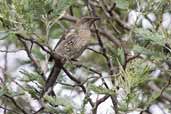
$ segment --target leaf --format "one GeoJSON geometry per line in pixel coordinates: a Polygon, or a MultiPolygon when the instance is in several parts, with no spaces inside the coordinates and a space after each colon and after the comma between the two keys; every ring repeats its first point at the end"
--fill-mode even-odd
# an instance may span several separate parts
{"type": "Polygon", "coordinates": [[[138,87],[144,84],[148,81],[149,77],[148,77],[150,73],[150,68],[147,64],[143,64],[142,61],[137,62],[135,61],[133,62],[128,64],[126,69],[124,70],[120,64],[120,67],[121,71],[118,77],[118,80],[119,86],[125,90],[127,94],[131,94],[133,90],[134,90],[138,87]]]}
{"type": "Polygon", "coordinates": [[[118,50],[118,54],[120,62],[122,65],[125,63],[125,56],[123,48],[119,48],[118,50]]]}
{"type": "Polygon", "coordinates": [[[47,96],[45,94],[44,99],[48,101],[50,101],[48,102],[54,105],[63,105],[61,106],[71,105],[71,102],[70,104],[69,99],[60,97],[57,97],[47,96]]]}
{"type": "Polygon", "coordinates": [[[137,53],[140,53],[146,55],[155,55],[153,54],[155,53],[150,50],[138,45],[134,45],[132,50],[137,53]]]}
{"type": "Polygon", "coordinates": [[[84,98],[81,108],[81,114],[84,114],[86,106],[86,105],[88,102],[89,96],[87,94],[84,98]]]}
{"type": "Polygon", "coordinates": [[[146,29],[138,28],[134,30],[135,33],[137,38],[139,38],[139,40],[144,41],[149,41],[153,44],[157,44],[163,46],[164,46],[165,42],[164,43],[164,38],[162,34],[163,33],[157,32],[152,32],[146,29]]]}
{"type": "Polygon", "coordinates": [[[34,98],[36,98],[38,94],[36,90],[33,88],[29,86],[28,85],[25,89],[25,91],[26,91],[34,98]]]}
{"type": "Polygon", "coordinates": [[[153,92],[151,96],[149,98],[146,104],[146,106],[150,106],[150,104],[156,100],[158,98],[159,98],[161,93],[159,92],[153,92]]]}
{"type": "Polygon", "coordinates": [[[61,13],[67,9],[70,5],[74,3],[74,1],[72,0],[58,0],[57,3],[56,7],[53,8],[54,12],[53,14],[54,16],[58,16],[62,14],[61,13]]]}
{"type": "Polygon", "coordinates": [[[61,105],[62,106],[66,109],[64,109],[65,112],[71,114],[69,113],[73,113],[73,107],[74,105],[70,99],[66,97],[65,98],[56,96],[57,97],[53,97],[51,96],[45,95],[44,98],[46,100],[52,105],[57,106],[61,105]]]}
{"type": "Polygon", "coordinates": [[[54,27],[55,29],[51,29],[50,33],[50,37],[53,39],[59,38],[60,36],[64,31],[64,30],[57,26],[54,27]],[[57,28],[55,28],[55,27],[56,27],[57,28]]]}
{"type": "Polygon", "coordinates": [[[3,88],[1,88],[0,91],[0,97],[4,95],[5,92],[3,88]]]}
{"type": "MultiPolygon", "coordinates": [[[[149,78],[148,79],[150,69],[149,66],[141,64],[141,65],[136,64],[138,65],[134,66],[134,69],[132,73],[130,72],[130,74],[128,76],[128,82],[130,86],[130,89],[133,89],[141,85],[142,84],[144,84],[149,78]]],[[[131,67],[129,70],[130,71],[132,69],[131,67]]]]}
{"type": "Polygon", "coordinates": [[[61,114],[61,109],[56,108],[58,107],[46,106],[44,110],[44,111],[49,112],[52,114],[61,114]]]}
{"type": "Polygon", "coordinates": [[[32,82],[30,81],[34,82],[32,81],[37,81],[41,84],[45,83],[44,82],[44,81],[40,75],[38,73],[34,72],[29,72],[24,69],[21,71],[19,72],[23,74],[27,77],[24,77],[24,81],[27,82],[32,82]]]}
{"type": "Polygon", "coordinates": [[[129,4],[128,0],[115,0],[116,4],[116,8],[117,7],[121,9],[128,9],[129,5],[129,4]]]}
{"type": "Polygon", "coordinates": [[[93,91],[97,93],[98,94],[104,94],[111,95],[111,96],[115,95],[115,94],[114,90],[108,89],[101,87],[100,87],[90,84],[88,88],[93,91]]]}

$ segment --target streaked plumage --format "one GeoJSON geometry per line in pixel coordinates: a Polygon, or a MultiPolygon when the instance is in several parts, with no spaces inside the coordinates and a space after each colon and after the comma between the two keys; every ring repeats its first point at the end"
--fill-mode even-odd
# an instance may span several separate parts
{"type": "Polygon", "coordinates": [[[99,19],[100,18],[88,17],[84,17],[82,18],[76,22],[76,24],[64,34],[58,43],[55,50],[55,63],[53,68],[45,84],[45,86],[43,90],[42,95],[43,96],[46,91],[51,87],[53,87],[55,83],[63,65],[65,64],[66,60],[70,60],[78,58],[83,52],[86,48],[86,47],[89,42],[91,38],[91,34],[90,29],[91,26],[95,20],[99,19]]]}

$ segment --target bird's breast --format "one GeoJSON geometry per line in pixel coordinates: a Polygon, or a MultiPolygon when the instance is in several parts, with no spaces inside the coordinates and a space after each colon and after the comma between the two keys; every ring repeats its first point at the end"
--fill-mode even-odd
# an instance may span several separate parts
{"type": "Polygon", "coordinates": [[[56,49],[56,53],[63,58],[68,59],[75,59],[79,57],[85,49],[90,39],[91,34],[89,30],[77,30],[79,31],[75,32],[74,31],[69,33],[68,35],[67,33],[65,40],[62,41],[56,49]]]}
{"type": "Polygon", "coordinates": [[[91,35],[91,34],[90,30],[80,30],[78,33],[78,34],[81,38],[86,40],[90,39],[91,35]]]}

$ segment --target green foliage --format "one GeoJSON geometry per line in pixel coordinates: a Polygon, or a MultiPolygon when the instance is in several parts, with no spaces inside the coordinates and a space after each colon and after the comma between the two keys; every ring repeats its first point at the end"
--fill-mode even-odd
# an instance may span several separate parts
{"type": "Polygon", "coordinates": [[[0,87],[0,97],[3,96],[6,91],[4,90],[5,89],[0,87]]]}
{"type": "Polygon", "coordinates": [[[90,89],[88,90],[91,90],[98,94],[104,94],[111,95],[111,96],[115,95],[115,94],[114,90],[103,88],[105,87],[96,86],[92,84],[90,84],[88,88],[90,89]]]}
{"type": "Polygon", "coordinates": [[[52,0],[21,0],[19,3],[18,0],[13,0],[12,4],[8,4],[5,0],[0,2],[0,7],[4,10],[0,10],[0,19],[6,22],[4,22],[8,28],[10,27],[14,28],[14,26],[19,26],[21,27],[17,29],[25,28],[23,29],[29,32],[32,32],[40,28],[37,27],[39,27],[43,18],[48,18],[48,20],[59,17],[62,13],[64,11],[71,5],[75,2],[71,0],[58,0],[55,2],[52,0]],[[51,15],[51,18],[47,17],[47,15],[51,15]]]}
{"type": "Polygon", "coordinates": [[[26,87],[25,85],[22,89],[24,90],[22,91],[26,91],[34,98],[36,98],[39,94],[37,92],[38,90],[36,89],[40,88],[41,85],[44,85],[44,81],[42,77],[36,72],[30,72],[24,69],[21,71],[19,72],[22,73],[24,75],[23,79],[20,79],[25,82],[26,82],[26,87]],[[37,87],[28,85],[29,82],[31,82],[35,84],[36,86],[37,84],[37,87]]]}
{"type": "Polygon", "coordinates": [[[56,5],[53,9],[54,11],[53,15],[56,16],[62,15],[61,14],[62,12],[68,8],[70,8],[68,7],[75,3],[75,1],[73,0],[58,0],[56,5]]]}
{"type": "Polygon", "coordinates": [[[151,60],[151,59],[155,61],[161,59],[159,60],[163,60],[167,57],[164,52],[164,50],[163,52],[166,43],[169,43],[170,45],[170,39],[166,38],[166,35],[164,33],[158,32],[152,32],[148,30],[143,30],[145,29],[137,28],[139,29],[135,29],[135,36],[134,41],[135,39],[136,43],[133,47],[132,50],[137,53],[140,53],[147,56],[149,58],[146,58],[151,60]]]}
{"type": "Polygon", "coordinates": [[[138,60],[136,61],[131,63],[127,66],[126,70],[123,70],[122,66],[120,65],[121,72],[116,76],[118,77],[117,80],[119,85],[118,86],[124,90],[126,96],[124,98],[123,96],[123,101],[119,103],[119,105],[120,111],[124,111],[136,108],[140,106],[144,101],[140,99],[141,93],[138,88],[147,83],[150,77],[149,78],[150,71],[150,67],[144,63],[140,59],[138,62],[138,60]],[[130,106],[131,104],[131,108],[130,106]]]}
{"type": "Polygon", "coordinates": [[[123,48],[119,48],[117,51],[118,58],[120,63],[123,65],[124,65],[125,61],[126,63],[124,50],[123,48]]]}
{"type": "MultiPolygon", "coordinates": [[[[133,47],[133,51],[137,53],[140,53],[146,55],[152,55],[150,56],[154,55],[155,57],[155,52],[151,50],[147,49],[144,47],[138,45],[134,45],[133,47]]],[[[157,54],[158,54],[158,53],[157,52],[157,54]]]]}
{"type": "Polygon", "coordinates": [[[128,9],[129,5],[129,0],[115,0],[116,4],[116,8],[117,7],[121,9],[128,9]]]}
{"type": "Polygon", "coordinates": [[[124,87],[128,93],[131,93],[132,90],[137,89],[135,88],[140,86],[140,85],[145,83],[149,78],[148,76],[149,76],[150,67],[145,64],[141,63],[143,61],[137,61],[134,63],[130,63],[128,67],[127,65],[127,69],[124,71],[125,70],[121,70],[121,74],[120,74],[121,76],[120,77],[121,85],[124,84],[124,87]]]}
{"type": "Polygon", "coordinates": [[[81,108],[81,114],[85,114],[85,111],[86,105],[88,102],[89,96],[87,94],[84,98],[81,108]]]}
{"type": "Polygon", "coordinates": [[[44,82],[44,81],[40,75],[36,72],[30,72],[24,69],[21,71],[19,72],[23,74],[24,74],[24,79],[22,79],[26,82],[32,82],[36,81],[41,84],[45,83],[44,82]]]}
{"type": "Polygon", "coordinates": [[[150,96],[147,100],[147,102],[145,102],[145,106],[148,107],[149,106],[156,101],[157,98],[158,100],[159,96],[160,98],[161,92],[154,92],[154,94],[153,92],[151,96],[150,94],[150,96]]]}
{"type": "MultiPolygon", "coordinates": [[[[162,17],[163,13],[171,10],[170,1],[166,0],[160,0],[156,1],[152,0],[90,0],[91,6],[90,4],[88,9],[84,0],[0,0],[0,44],[3,40],[2,46],[9,47],[9,53],[2,51],[3,55],[10,56],[11,43],[17,47],[16,51],[25,48],[22,43],[16,35],[16,33],[22,34],[24,37],[29,38],[25,42],[30,55],[34,58],[34,62],[30,59],[25,61],[21,60],[17,60],[18,64],[20,61],[20,69],[24,64],[29,64],[32,68],[19,70],[23,77],[19,80],[13,78],[14,73],[4,65],[5,66],[0,66],[0,70],[5,75],[3,84],[0,85],[0,102],[9,109],[17,109],[9,100],[3,99],[5,94],[15,98],[18,104],[21,95],[29,94],[34,99],[40,102],[45,108],[40,113],[44,114],[48,113],[57,114],[69,114],[78,113],[85,114],[90,103],[91,95],[107,95],[120,97],[120,90],[123,90],[123,94],[118,102],[119,113],[127,113],[134,110],[141,109],[145,109],[155,102],[157,102],[161,95],[161,91],[150,91],[148,83],[152,81],[162,90],[162,86],[166,84],[170,71],[170,48],[168,52],[164,52],[166,44],[171,45],[170,34],[171,36],[170,29],[162,28],[162,17]],[[48,69],[48,66],[44,69],[40,66],[42,62],[47,62],[48,60],[49,53],[41,49],[42,47],[50,49],[52,39],[60,38],[60,37],[73,23],[65,19],[59,19],[63,15],[67,16],[71,14],[77,18],[93,14],[98,16],[102,19],[96,23],[96,28],[101,32],[97,32],[103,42],[103,46],[106,50],[106,56],[103,52],[103,50],[96,37],[97,36],[96,31],[92,32],[91,48],[99,52],[89,51],[79,58],[77,62],[84,65],[78,66],[69,63],[68,61],[64,66],[73,76],[78,75],[77,72],[81,67],[81,72],[77,78],[82,83],[78,83],[74,81],[70,82],[66,75],[62,71],[58,77],[58,84],[61,86],[60,91],[67,90],[73,91],[74,94],[82,97],[82,105],[78,107],[72,102],[75,96],[71,98],[65,97],[61,97],[62,93],[55,97],[45,95],[44,98],[40,99],[40,94],[45,84],[44,78],[48,75],[52,68],[48,69]],[[154,13],[156,16],[156,21],[152,23],[154,29],[143,29],[140,24],[126,29],[128,13],[132,10],[139,11],[138,13],[148,20],[148,13],[154,13]],[[102,80],[97,76],[103,76],[103,74],[107,74],[104,81],[108,80],[112,89],[109,89],[103,86],[103,82],[99,84],[99,80],[102,80]],[[17,92],[13,92],[12,87],[9,86],[15,79],[23,84],[21,85],[17,85],[19,88],[17,92]],[[159,78],[155,79],[151,77],[151,72],[156,69],[160,69],[161,73],[159,78]],[[82,86],[85,86],[86,92],[82,92],[82,86]],[[123,36],[127,36],[128,40],[122,39],[123,36]],[[115,44],[115,40],[120,44],[119,46],[115,44]],[[82,72],[87,75],[84,77],[82,76],[82,72]],[[116,7],[111,8],[116,2],[116,7]],[[33,66],[36,61],[38,66],[33,66]],[[115,74],[110,74],[112,69],[115,74]],[[39,45],[35,44],[34,41],[41,44],[39,45]],[[89,8],[93,5],[93,8],[89,8]]],[[[21,103],[21,108],[27,110],[34,110],[25,103],[21,103]]],[[[167,91],[163,91],[170,94],[170,87],[167,91]]],[[[94,106],[89,110],[95,110],[94,106]]],[[[6,61],[7,67],[10,62],[6,61]]],[[[50,61],[47,65],[51,65],[50,61]]],[[[93,102],[96,106],[96,101],[93,102]]],[[[159,101],[162,102],[163,98],[159,101]]]]}
{"type": "Polygon", "coordinates": [[[152,44],[156,44],[162,46],[164,46],[165,41],[164,36],[162,33],[158,32],[154,31],[156,32],[152,32],[146,29],[139,28],[138,30],[138,28],[134,30],[137,40],[141,41],[139,42],[146,41],[147,41],[151,43],[152,44]]]}
{"type": "Polygon", "coordinates": [[[74,105],[73,104],[70,100],[71,99],[64,97],[66,98],[60,97],[56,97],[48,96],[44,96],[44,99],[48,101],[51,105],[57,106],[61,106],[65,108],[64,109],[63,112],[62,109],[60,112],[60,109],[56,109],[56,110],[52,108],[48,107],[46,107],[48,111],[57,113],[58,111],[58,114],[62,114],[62,112],[64,113],[71,114],[73,113],[73,109],[74,105]]]}

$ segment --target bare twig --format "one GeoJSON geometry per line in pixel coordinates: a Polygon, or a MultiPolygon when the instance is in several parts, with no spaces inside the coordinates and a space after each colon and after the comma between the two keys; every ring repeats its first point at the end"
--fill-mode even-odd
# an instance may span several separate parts
{"type": "Polygon", "coordinates": [[[45,48],[43,44],[40,44],[39,42],[36,41],[37,41],[31,38],[27,38],[18,33],[16,33],[16,35],[18,38],[31,42],[31,43],[34,43],[39,46],[43,50],[52,56],[54,56],[52,52],[54,51],[51,48],[46,46],[47,48],[45,48]],[[47,49],[47,48],[49,48],[47,49]]]}
{"type": "Polygon", "coordinates": [[[38,64],[34,58],[31,54],[31,52],[28,47],[25,41],[22,41],[24,40],[19,37],[20,42],[22,43],[25,48],[25,50],[28,56],[32,62],[36,69],[38,73],[42,76],[43,80],[45,80],[45,75],[43,74],[43,70],[41,70],[41,68],[38,64]]]}
{"type": "Polygon", "coordinates": [[[113,5],[111,8],[108,8],[105,2],[103,1],[105,0],[100,0],[102,1],[98,1],[101,3],[101,7],[104,12],[104,13],[108,18],[109,19],[113,19],[122,27],[127,30],[130,30],[131,29],[127,24],[126,22],[122,20],[120,16],[113,10],[115,6],[114,2],[113,5]]]}
{"type": "MultiPolygon", "coordinates": [[[[114,74],[114,70],[112,61],[111,60],[107,54],[107,52],[105,48],[101,39],[101,37],[98,30],[97,31],[97,27],[96,23],[94,23],[94,27],[96,36],[99,43],[99,47],[100,46],[102,51],[102,55],[105,57],[109,70],[109,74],[112,75],[114,74]]],[[[114,107],[115,111],[116,114],[118,113],[117,102],[116,96],[110,96],[114,107]]],[[[87,0],[88,4],[87,5],[88,8],[90,13],[92,12],[94,12],[92,14],[94,15],[92,16],[97,16],[96,13],[95,8],[94,10],[94,6],[93,8],[89,3],[89,0],[87,0]]],[[[108,88],[109,88],[106,83],[105,84],[107,89],[108,88]]],[[[101,81],[105,82],[106,81],[102,78],[103,80],[101,81]]]]}
{"type": "Polygon", "coordinates": [[[163,99],[165,99],[169,101],[170,102],[171,102],[171,98],[170,94],[166,93],[167,92],[162,92],[163,90],[158,87],[154,82],[150,82],[149,84],[148,82],[148,85],[150,88],[151,89],[154,91],[162,93],[161,92],[163,93],[159,96],[163,99]]]}
{"type": "Polygon", "coordinates": [[[91,29],[92,32],[96,33],[97,30],[99,34],[103,36],[105,37],[103,38],[105,38],[114,44],[114,46],[119,47],[121,47],[121,43],[120,42],[117,38],[113,36],[111,31],[110,30],[106,30],[98,28],[97,27],[95,31],[95,29],[91,29]]]}
{"type": "Polygon", "coordinates": [[[98,54],[102,55],[102,53],[95,50],[91,48],[87,48],[87,49],[92,51],[98,54]]]}
{"type": "Polygon", "coordinates": [[[95,105],[92,110],[92,114],[97,114],[97,109],[100,104],[107,100],[110,96],[109,95],[105,95],[105,96],[98,100],[97,100],[95,105]]]}
{"type": "MultiPolygon", "coordinates": [[[[67,75],[70,79],[78,84],[79,84],[79,85],[82,89],[85,94],[87,93],[85,92],[87,92],[85,87],[83,86],[85,85],[82,85],[81,81],[80,81],[73,76],[71,76],[73,75],[69,73],[71,72],[66,71],[68,70],[63,67],[62,70],[63,68],[63,70],[67,75]]],[[[88,100],[92,107],[94,107],[94,104],[90,98],[88,98],[88,100]]]]}
{"type": "Polygon", "coordinates": [[[166,84],[161,90],[160,96],[162,96],[163,95],[165,90],[171,85],[171,76],[170,76],[167,83],[166,84]]]}
{"type": "Polygon", "coordinates": [[[66,15],[68,16],[61,16],[63,17],[59,20],[65,20],[75,23],[76,22],[78,18],[72,16],[66,15]]]}
{"type": "Polygon", "coordinates": [[[82,64],[78,64],[80,63],[76,64],[74,64],[78,67],[82,67],[86,69],[87,69],[87,70],[99,75],[100,79],[101,78],[104,85],[108,90],[109,88],[102,75],[103,74],[99,72],[92,68],[90,68],[82,64]]]}
{"type": "Polygon", "coordinates": [[[139,54],[137,54],[133,56],[128,58],[126,56],[127,59],[124,64],[123,67],[123,69],[125,69],[128,63],[133,60],[137,58],[142,58],[140,56],[140,52],[139,54]]]}

